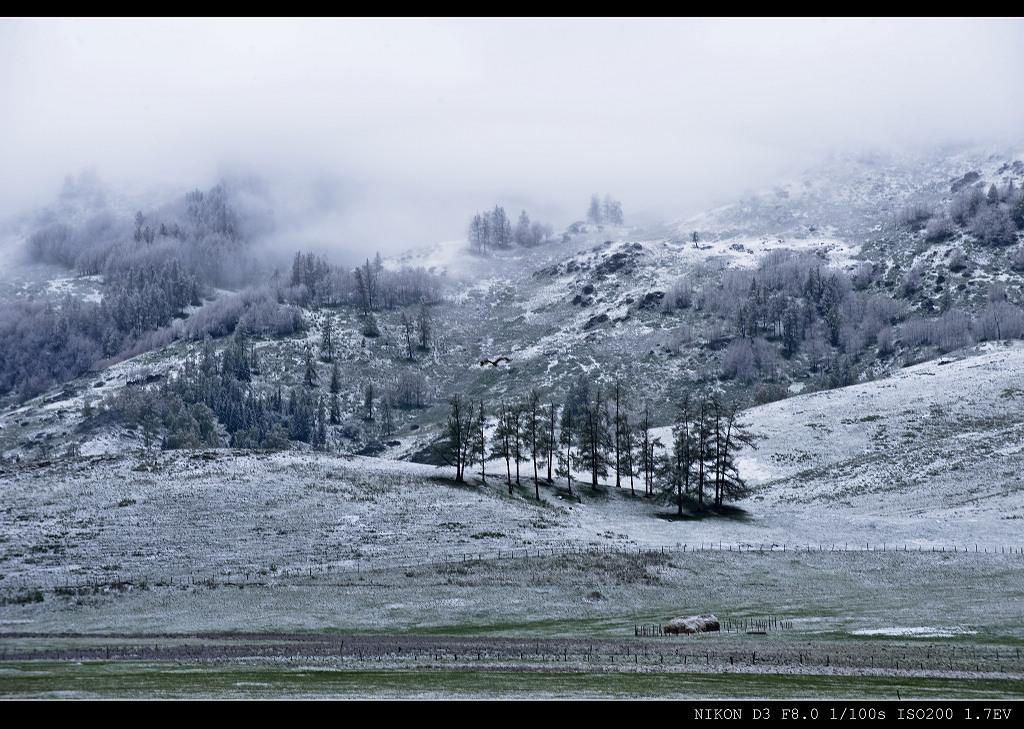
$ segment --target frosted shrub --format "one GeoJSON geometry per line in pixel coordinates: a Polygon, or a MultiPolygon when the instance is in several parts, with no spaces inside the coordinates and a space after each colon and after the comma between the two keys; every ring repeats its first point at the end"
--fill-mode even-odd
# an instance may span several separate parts
{"type": "Polygon", "coordinates": [[[933,218],[929,221],[925,229],[925,239],[931,242],[936,242],[946,240],[955,236],[957,232],[957,228],[955,222],[944,214],[933,218]]]}
{"type": "Polygon", "coordinates": [[[1024,245],[1017,246],[1017,248],[1011,260],[1011,266],[1014,270],[1019,272],[1024,271],[1024,245]]]}
{"type": "Polygon", "coordinates": [[[1020,308],[1005,301],[993,301],[988,304],[974,323],[974,334],[980,341],[1021,338],[1024,334],[1024,312],[1020,308]]]}
{"type": "Polygon", "coordinates": [[[758,379],[768,380],[777,379],[781,371],[781,358],[777,351],[764,340],[759,338],[755,339],[744,338],[733,341],[729,346],[724,355],[722,365],[722,376],[728,379],[737,379],[749,384],[758,379]]]}
{"type": "Polygon", "coordinates": [[[1008,211],[998,205],[990,205],[980,210],[971,223],[971,231],[983,244],[996,246],[1011,245],[1017,241],[1017,232],[1016,227],[1008,211]]]}
{"type": "Polygon", "coordinates": [[[900,330],[901,340],[905,346],[912,348],[925,344],[930,344],[932,340],[932,329],[931,322],[920,319],[911,319],[903,324],[900,330]]]}
{"type": "Polygon", "coordinates": [[[932,213],[930,206],[924,203],[918,202],[903,207],[896,215],[896,223],[901,226],[908,227],[917,227],[923,222],[931,217],[932,213]]]}
{"type": "Polygon", "coordinates": [[[894,350],[894,339],[893,328],[890,326],[886,326],[879,330],[876,337],[878,355],[883,356],[891,355],[894,350]]]}
{"type": "Polygon", "coordinates": [[[693,302],[693,291],[692,286],[688,277],[683,277],[671,285],[665,295],[662,301],[662,308],[664,312],[669,312],[679,309],[689,308],[693,302]]]}
{"type": "Polygon", "coordinates": [[[932,339],[941,352],[946,353],[963,347],[972,343],[971,324],[969,317],[961,311],[951,309],[944,314],[933,325],[934,332],[932,339]]]}
{"type": "Polygon", "coordinates": [[[968,262],[966,255],[962,248],[958,246],[951,252],[949,263],[949,267],[951,271],[958,272],[966,269],[968,262]]]}

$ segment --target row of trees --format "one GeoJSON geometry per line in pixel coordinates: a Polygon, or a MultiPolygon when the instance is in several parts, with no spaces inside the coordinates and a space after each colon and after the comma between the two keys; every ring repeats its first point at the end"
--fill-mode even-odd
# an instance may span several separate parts
{"type": "Polygon", "coordinates": [[[540,497],[539,487],[542,476],[550,485],[555,474],[564,478],[571,495],[573,474],[586,473],[593,490],[614,471],[615,487],[621,487],[626,479],[635,495],[637,477],[641,478],[645,496],[661,496],[675,505],[680,516],[684,507],[721,509],[726,501],[746,496],[747,488],[737,469],[736,456],[743,447],[754,447],[754,436],[740,420],[736,409],[714,394],[686,395],[678,405],[671,443],[666,446],[653,433],[650,406],[645,404],[639,414],[629,407],[623,386],[618,381],[606,392],[583,376],[573,387],[563,405],[543,403],[539,391],[533,390],[525,400],[517,402],[501,401],[492,415],[483,400],[475,401],[454,394],[449,400],[450,410],[443,436],[435,446],[439,455],[456,469],[456,481],[463,482],[474,463],[479,464],[481,479],[486,484],[486,465],[489,460],[505,460],[508,491],[513,493],[513,463],[515,485],[521,485],[521,464],[532,465],[536,499],[540,497]]]}
{"type": "Polygon", "coordinates": [[[619,225],[623,225],[623,215],[620,202],[606,195],[603,200],[595,193],[591,197],[587,213],[587,221],[594,224],[599,225],[604,224],[619,225]]]}
{"type": "Polygon", "coordinates": [[[353,269],[330,264],[325,256],[308,253],[296,252],[289,277],[290,287],[282,293],[282,299],[305,305],[335,306],[340,305],[360,306],[366,315],[375,310],[394,308],[422,302],[437,303],[442,299],[442,280],[422,267],[403,267],[399,269],[385,269],[380,255],[353,269]]]}
{"type": "Polygon", "coordinates": [[[468,238],[471,250],[482,255],[492,249],[508,249],[514,244],[525,247],[536,246],[546,241],[553,233],[553,226],[531,220],[526,210],[522,211],[516,223],[513,225],[503,206],[497,205],[493,210],[475,214],[470,223],[468,231],[468,238]]]}

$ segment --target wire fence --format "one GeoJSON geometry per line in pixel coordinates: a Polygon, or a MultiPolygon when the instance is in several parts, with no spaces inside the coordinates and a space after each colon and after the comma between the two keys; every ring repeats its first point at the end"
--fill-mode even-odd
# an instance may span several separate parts
{"type": "Polygon", "coordinates": [[[176,574],[169,570],[137,571],[115,571],[108,575],[85,575],[74,569],[51,569],[21,575],[7,574],[0,586],[0,604],[43,601],[42,592],[70,596],[162,587],[244,588],[250,586],[298,585],[327,578],[340,587],[372,583],[355,581],[378,570],[452,567],[457,565],[511,560],[515,561],[577,557],[628,556],[650,559],[660,556],[681,558],[702,553],[729,553],[762,555],[808,553],[879,553],[933,555],[987,556],[1006,555],[1024,559],[1024,548],[1015,546],[949,545],[919,545],[883,543],[805,543],[801,544],[701,542],[667,546],[585,545],[536,545],[490,551],[456,552],[421,559],[370,557],[279,568],[275,566],[256,568],[250,565],[216,568],[176,574]]]}
{"type": "Polygon", "coordinates": [[[305,635],[298,637],[246,634],[178,637],[157,634],[133,636],[83,636],[83,643],[68,635],[65,646],[39,646],[0,642],[0,661],[102,660],[181,660],[199,663],[239,659],[263,659],[286,665],[378,663],[384,665],[404,664],[438,669],[455,664],[575,664],[579,667],[596,664],[604,670],[628,670],[632,668],[707,671],[756,666],[786,670],[853,669],[868,675],[891,675],[893,671],[941,676],[955,671],[958,677],[1002,675],[1019,679],[1024,674],[1019,646],[932,644],[913,643],[882,646],[856,643],[824,646],[739,642],[732,640],[687,640],[693,636],[665,635],[663,639],[644,640],[613,638],[494,638],[469,636],[305,635]]]}

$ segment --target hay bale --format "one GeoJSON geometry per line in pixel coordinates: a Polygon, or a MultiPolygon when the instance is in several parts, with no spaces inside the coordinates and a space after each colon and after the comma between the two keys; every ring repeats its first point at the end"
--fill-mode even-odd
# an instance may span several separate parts
{"type": "Polygon", "coordinates": [[[720,631],[720,624],[717,618],[711,614],[703,614],[695,616],[683,616],[672,619],[664,626],[664,633],[669,634],[689,634],[707,632],[716,632],[720,631]]]}

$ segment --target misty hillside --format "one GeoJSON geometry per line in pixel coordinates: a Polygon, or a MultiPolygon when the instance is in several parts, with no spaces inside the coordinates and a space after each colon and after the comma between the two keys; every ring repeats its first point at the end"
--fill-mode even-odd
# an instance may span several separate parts
{"type": "MultiPolygon", "coordinates": [[[[266,240],[279,241],[269,186],[253,178],[232,178],[204,190],[138,199],[109,191],[93,174],[69,179],[57,202],[11,222],[3,246],[19,264],[6,267],[0,317],[0,384],[3,400],[0,458],[18,463],[146,449],[310,449],[450,463],[449,415],[453,395],[483,408],[490,470],[508,467],[498,443],[506,419],[536,395],[531,422],[558,415],[542,443],[559,444],[565,412],[599,415],[603,444],[595,461],[581,447],[582,429],[568,444],[572,464],[558,463],[555,447],[531,445],[541,463],[576,478],[614,479],[616,449],[620,471],[661,481],[677,478],[640,443],[644,434],[678,421],[681,402],[717,404],[730,413],[773,401],[786,412],[795,395],[888,380],[915,363],[968,358],[979,344],[1019,339],[1023,333],[1024,152],[943,150],[925,155],[840,155],[792,180],[685,221],[635,227],[611,197],[580,208],[581,219],[559,230],[502,208],[466,214],[468,238],[385,258],[368,253],[362,265],[350,268],[303,249],[269,254],[266,240]],[[509,238],[480,239],[476,225],[505,215],[509,238]]],[[[533,454],[524,444],[517,460],[531,472],[533,454]]],[[[668,452],[674,435],[666,430],[660,443],[668,452]]]]}

